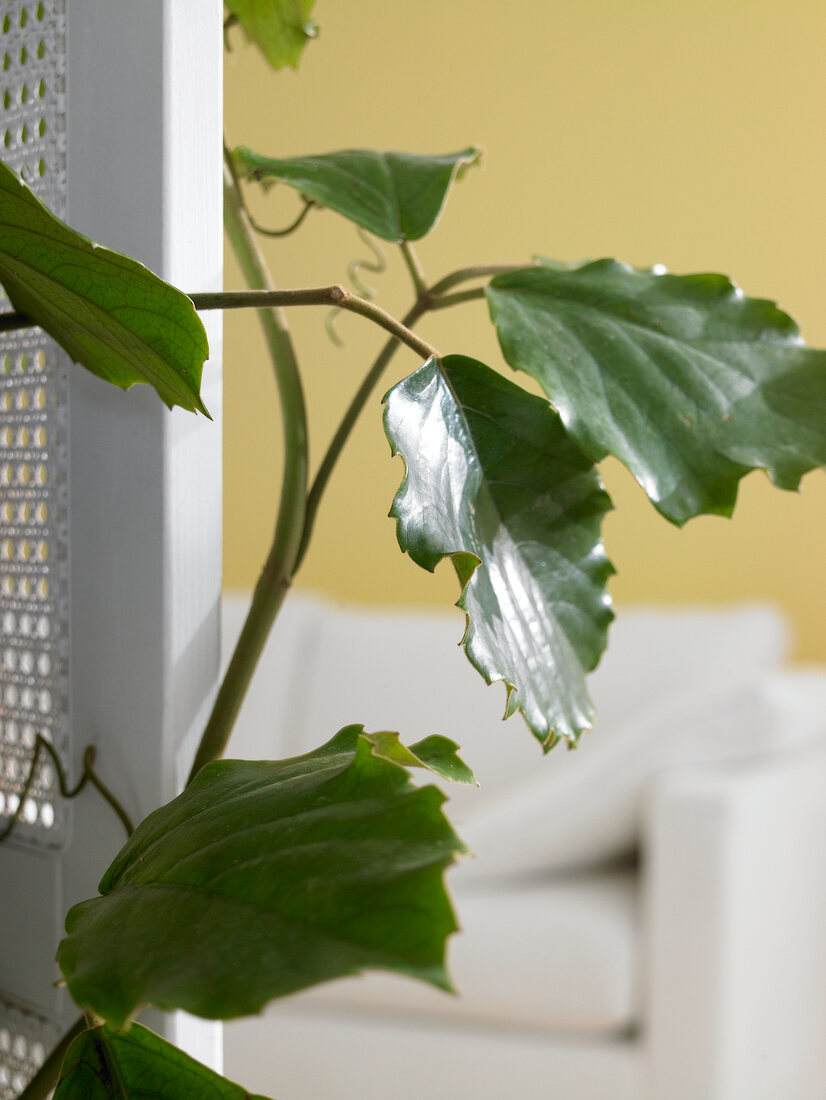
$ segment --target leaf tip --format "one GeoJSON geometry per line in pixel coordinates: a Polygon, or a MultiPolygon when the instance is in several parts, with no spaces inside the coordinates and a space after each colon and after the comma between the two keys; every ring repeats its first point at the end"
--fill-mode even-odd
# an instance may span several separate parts
{"type": "Polygon", "coordinates": [[[504,721],[512,717],[519,707],[518,698],[518,694],[516,686],[508,681],[503,680],[506,690],[506,698],[505,707],[502,719],[504,721]]]}
{"type": "MultiPolygon", "coordinates": [[[[549,730],[549,731],[545,739],[541,743],[541,747],[543,755],[547,755],[558,743],[562,737],[554,730],[549,730]]],[[[569,745],[575,744],[575,742],[571,742],[569,738],[569,745]]]]}
{"type": "MultiPolygon", "coordinates": [[[[445,993],[452,996],[459,996],[459,991],[455,985],[445,965],[441,964],[434,968],[430,974],[423,976],[425,981],[445,993]]],[[[458,927],[455,931],[459,931],[458,927]]]]}
{"type": "Polygon", "coordinates": [[[461,180],[470,169],[477,166],[481,167],[485,153],[484,147],[475,144],[470,146],[465,150],[463,159],[457,163],[456,180],[461,180]]]}

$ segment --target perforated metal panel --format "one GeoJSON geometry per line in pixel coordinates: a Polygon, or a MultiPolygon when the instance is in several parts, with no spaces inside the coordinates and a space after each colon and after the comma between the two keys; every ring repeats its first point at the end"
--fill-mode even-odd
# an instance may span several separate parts
{"type": "MultiPolygon", "coordinates": [[[[78,778],[85,746],[95,745],[98,771],[136,820],[175,794],[205,720],[217,671],[220,576],[220,429],[204,419],[168,413],[146,386],[125,394],[75,366],[34,328],[0,340],[0,830],[19,799],[38,733],[52,743],[73,782],[78,778]]],[[[0,158],[19,171],[49,207],[84,234],[138,258],[163,277],[189,290],[216,290],[221,286],[221,176],[220,93],[222,7],[219,0],[0,0],[0,158]]],[[[89,790],[69,804],[58,796],[53,768],[41,767],[18,829],[0,848],[0,1100],[16,1097],[56,1038],[77,1018],[77,1009],[59,984],[54,956],[69,906],[94,894],[101,873],[122,843],[121,827],[105,802],[89,790]]],[[[216,1069],[221,1062],[219,1025],[159,1014],[152,1026],[216,1069]]],[[[220,415],[220,373],[214,363],[203,394],[212,415],[220,415]]],[[[209,320],[210,345],[220,350],[220,321],[209,320]]]]}
{"type": "MultiPolygon", "coordinates": [[[[5,818],[16,810],[31,763],[37,733],[52,743],[64,761],[68,759],[68,573],[67,480],[68,366],[65,355],[37,329],[4,335],[0,344],[0,814],[5,818]]],[[[65,136],[65,0],[0,3],[0,155],[59,217],[66,206],[65,136]]],[[[57,796],[55,771],[44,757],[24,803],[14,841],[35,847],[57,848],[66,842],[69,805],[57,796]]],[[[3,296],[2,309],[12,308],[3,296]]]]}
{"type": "Polygon", "coordinates": [[[0,1100],[14,1100],[43,1063],[47,1054],[60,1038],[60,1029],[41,1016],[21,1010],[0,999],[0,1100]]]}

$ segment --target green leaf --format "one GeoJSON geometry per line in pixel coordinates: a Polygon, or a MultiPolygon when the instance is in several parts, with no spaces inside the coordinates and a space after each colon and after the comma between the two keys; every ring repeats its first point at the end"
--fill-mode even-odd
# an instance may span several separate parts
{"type": "Polygon", "coordinates": [[[128,1032],[117,1032],[105,1026],[88,1030],[76,1038],[67,1053],[53,1100],[196,1100],[267,1100],[262,1096],[252,1094],[194,1060],[182,1051],[139,1024],[133,1024],[128,1032]]]}
{"type": "Polygon", "coordinates": [[[444,966],[445,939],[457,926],[442,883],[442,872],[464,848],[440,810],[444,797],[434,786],[416,788],[405,768],[376,753],[374,741],[358,726],[349,726],[316,752],[281,762],[222,761],[207,765],[180,796],[144,820],[105,874],[99,886],[102,896],[71,908],[57,958],[76,1001],[118,1028],[145,1003],[169,1010],[179,1008],[210,1018],[227,1018],[256,1012],[273,998],[370,967],[397,971],[450,989],[444,966]]]}
{"type": "Polygon", "coordinates": [[[236,16],[248,39],[259,47],[272,68],[278,70],[287,66],[296,68],[307,43],[318,35],[318,24],[309,16],[316,0],[225,0],[226,8],[236,16]]]}
{"type": "Polygon", "coordinates": [[[321,155],[281,159],[267,158],[242,147],[234,150],[233,159],[239,173],[249,178],[265,181],[278,180],[295,188],[308,198],[333,210],[386,241],[397,243],[416,240],[427,234],[438,220],[453,181],[481,158],[481,151],[473,146],[456,153],[431,157],[405,153],[383,153],[364,150],[348,150],[321,155]]]}
{"type": "Polygon", "coordinates": [[[455,753],[459,746],[451,740],[440,735],[432,735],[413,745],[411,749],[416,755],[422,765],[451,782],[480,786],[474,772],[455,753]]]}
{"type": "Polygon", "coordinates": [[[503,679],[508,691],[506,717],[519,708],[546,751],[562,736],[574,742],[591,721],[594,713],[585,688],[585,672],[594,668],[606,644],[606,631],[612,615],[605,585],[613,570],[600,543],[601,520],[611,505],[594,468],[569,439],[559,419],[543,399],[531,395],[477,361],[456,355],[430,360],[386,395],[385,429],[394,452],[403,455],[407,472],[389,514],[397,518],[398,543],[420,565],[432,571],[443,557],[451,556],[464,589],[458,605],[468,614],[464,644],[471,661],[489,683],[503,679]]]}
{"type": "Polygon", "coordinates": [[[424,768],[450,781],[480,786],[473,772],[457,755],[458,744],[447,738],[439,735],[431,736],[408,748],[401,743],[397,733],[388,731],[364,735],[372,745],[373,754],[405,767],[424,768]]]}
{"type": "Polygon", "coordinates": [[[50,212],[6,165],[0,163],[0,280],[16,310],[24,312],[57,341],[71,357],[98,376],[125,390],[139,381],[152,384],[165,404],[208,413],[199,396],[202,367],[208,353],[206,334],[190,299],[134,260],[100,246],[70,229],[50,212]]]}
{"type": "Polygon", "coordinates": [[[494,278],[488,288],[489,306],[506,360],[537,378],[581,449],[595,462],[612,453],[625,463],[662,514],[679,525],[699,513],[731,514],[735,503],[739,479],[753,468],[765,468],[779,488],[796,489],[804,472],[826,464],[826,353],[804,347],[794,321],[769,301],[746,298],[725,276],[711,274],[678,276],[632,269],[610,259],[571,268],[541,266],[494,278]]]}

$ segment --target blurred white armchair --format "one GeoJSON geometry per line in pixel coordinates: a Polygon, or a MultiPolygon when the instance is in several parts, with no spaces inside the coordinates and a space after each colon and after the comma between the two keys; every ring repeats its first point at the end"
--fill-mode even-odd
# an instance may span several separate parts
{"type": "MultiPolygon", "coordinates": [[[[773,1100],[826,1098],[826,861],[820,849],[826,830],[826,674],[781,669],[786,631],[769,609],[622,612],[614,627],[608,654],[591,681],[601,718],[576,753],[557,749],[546,759],[520,719],[498,722],[504,691],[486,686],[456,648],[461,617],[344,609],[294,596],[279,621],[240,721],[232,754],[252,758],[296,755],[322,742],[348,722],[398,730],[406,742],[439,732],[455,738],[482,782],[481,790],[450,787],[447,813],[476,855],[449,873],[463,932],[451,940],[450,965],[459,998],[383,973],[335,982],[272,1006],[263,1016],[225,1025],[225,1072],[250,1089],[290,1100],[502,1100],[773,1100]]],[[[246,610],[243,598],[225,600],[225,652],[229,652],[246,610]]]]}

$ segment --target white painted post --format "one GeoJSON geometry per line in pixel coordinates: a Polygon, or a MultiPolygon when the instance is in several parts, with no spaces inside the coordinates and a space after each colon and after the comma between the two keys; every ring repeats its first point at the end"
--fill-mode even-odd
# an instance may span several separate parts
{"type": "MultiPolygon", "coordinates": [[[[211,352],[201,394],[215,422],[175,409],[171,414],[147,386],[123,393],[72,365],[52,349],[56,392],[65,373],[66,439],[51,461],[65,463],[60,490],[67,509],[63,531],[54,530],[54,576],[59,577],[58,559],[67,555],[62,627],[69,642],[62,655],[70,728],[54,738],[77,776],[86,745],[98,747],[98,770],[136,820],[179,790],[211,701],[219,660],[220,540],[220,316],[205,315],[211,352]]],[[[54,82],[54,164],[65,169],[62,215],[78,230],[145,263],[159,275],[188,292],[220,289],[222,273],[221,185],[222,5],[216,0],[53,0],[45,3],[0,3],[19,22],[24,8],[33,24],[40,6],[50,26],[54,82]]],[[[124,836],[109,808],[90,790],[72,803],[56,849],[26,834],[0,848],[0,1068],[4,1060],[2,1002],[11,1013],[27,1012],[47,1029],[65,1026],[77,1015],[66,994],[51,985],[58,976],[53,957],[67,906],[95,893],[98,880],[124,836]]],[[[174,1018],[152,1022],[213,1066],[220,1066],[220,1029],[174,1018]]]]}

